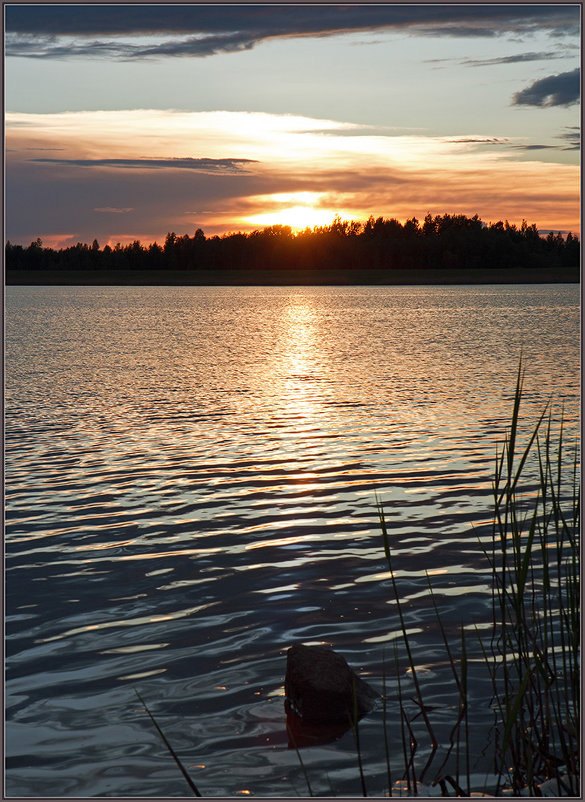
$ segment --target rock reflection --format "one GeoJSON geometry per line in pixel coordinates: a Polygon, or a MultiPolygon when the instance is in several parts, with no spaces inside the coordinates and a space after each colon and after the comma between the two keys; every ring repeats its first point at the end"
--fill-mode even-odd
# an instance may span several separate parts
{"type": "Polygon", "coordinates": [[[302,720],[292,709],[288,701],[285,701],[286,723],[288,738],[288,748],[290,749],[321,745],[332,743],[342,737],[351,727],[350,723],[321,724],[307,723],[302,720]]]}

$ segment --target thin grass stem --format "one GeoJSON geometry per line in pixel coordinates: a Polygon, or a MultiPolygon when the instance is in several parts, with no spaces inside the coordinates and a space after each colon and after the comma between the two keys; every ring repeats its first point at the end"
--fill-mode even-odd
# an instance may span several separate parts
{"type": "Polygon", "coordinates": [[[180,759],[174,750],[157,722],[148,707],[146,703],[138,691],[134,689],[137,696],[141,703],[144,707],[151,720],[158,732],[166,747],[180,770],[182,774],[195,796],[200,797],[202,796],[186,770],[180,759]]]}

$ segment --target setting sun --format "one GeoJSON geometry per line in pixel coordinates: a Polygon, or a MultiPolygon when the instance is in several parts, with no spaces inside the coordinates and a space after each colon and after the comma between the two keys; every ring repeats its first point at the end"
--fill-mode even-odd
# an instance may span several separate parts
{"type": "Polygon", "coordinates": [[[262,226],[279,225],[287,225],[297,231],[318,226],[330,225],[338,212],[324,209],[316,209],[311,206],[299,206],[301,205],[259,215],[245,219],[246,223],[258,224],[262,226]]]}
{"type": "Polygon", "coordinates": [[[288,193],[277,193],[267,196],[256,198],[257,202],[274,207],[272,211],[243,218],[242,222],[248,225],[268,226],[275,225],[286,225],[297,231],[318,226],[330,225],[337,216],[348,218],[353,216],[349,213],[338,209],[324,208],[320,207],[319,203],[324,201],[326,193],[320,192],[299,191],[288,193]]]}

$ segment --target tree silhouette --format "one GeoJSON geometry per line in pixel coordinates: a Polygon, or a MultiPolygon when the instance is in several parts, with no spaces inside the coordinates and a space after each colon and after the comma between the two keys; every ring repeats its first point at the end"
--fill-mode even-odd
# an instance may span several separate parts
{"type": "Polygon", "coordinates": [[[476,215],[470,217],[460,214],[432,215],[428,213],[421,224],[414,216],[401,224],[397,219],[370,216],[365,222],[342,220],[338,215],[330,225],[308,228],[295,233],[289,225],[273,225],[247,233],[237,232],[207,237],[200,227],[190,236],[168,232],[162,246],[155,242],[144,246],[138,239],[124,246],[119,243],[101,248],[96,238],[91,246],[81,243],[58,250],[44,247],[39,237],[27,247],[6,242],[6,270],[9,283],[17,283],[27,272],[66,273],[82,283],[85,278],[99,273],[103,280],[136,281],[145,273],[154,280],[179,273],[195,281],[198,274],[224,281],[287,283],[304,280],[310,283],[360,283],[364,280],[391,281],[393,271],[481,270],[506,269],[577,268],[580,262],[579,238],[570,232],[565,238],[559,232],[541,236],[535,225],[522,220],[520,227],[503,220],[487,224],[476,215]]]}

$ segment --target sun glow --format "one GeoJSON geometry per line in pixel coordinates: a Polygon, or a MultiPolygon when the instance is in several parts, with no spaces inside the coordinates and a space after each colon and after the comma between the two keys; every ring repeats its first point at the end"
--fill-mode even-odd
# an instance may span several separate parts
{"type": "Polygon", "coordinates": [[[347,217],[346,213],[335,209],[325,208],[320,206],[325,200],[326,193],[322,192],[300,191],[298,192],[278,193],[253,199],[259,204],[276,207],[271,211],[243,218],[243,223],[262,226],[281,225],[287,225],[297,232],[308,228],[330,225],[338,214],[342,218],[347,217]]]}
{"type": "Polygon", "coordinates": [[[335,211],[323,209],[316,209],[309,206],[293,206],[285,209],[254,216],[245,219],[246,223],[263,226],[280,225],[287,225],[296,231],[299,231],[317,226],[322,226],[331,224],[338,213],[335,211]]]}
{"type": "Polygon", "coordinates": [[[201,227],[208,236],[241,229],[252,230],[274,225],[290,226],[295,232],[331,224],[335,219],[363,221],[371,214],[405,220],[413,216],[422,220],[427,212],[478,214],[486,222],[504,219],[520,224],[522,217],[543,229],[579,232],[579,165],[537,160],[550,150],[522,151],[524,140],[518,137],[490,143],[490,132],[458,133],[456,137],[399,134],[392,130],[370,132],[363,126],[315,118],[251,112],[195,112],[141,109],[40,113],[6,112],[7,157],[14,180],[25,186],[32,205],[9,238],[25,244],[40,236],[47,247],[63,247],[95,238],[101,243],[161,240],[169,230],[184,233],[201,227]],[[82,211],[71,188],[75,181],[84,181],[95,201],[82,211]],[[54,198],[62,210],[57,224],[44,200],[44,186],[60,187],[54,198]],[[148,201],[143,187],[151,186],[150,197],[167,199],[164,204],[148,201]],[[124,201],[120,198],[119,186],[124,185],[124,201]]]}

